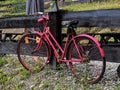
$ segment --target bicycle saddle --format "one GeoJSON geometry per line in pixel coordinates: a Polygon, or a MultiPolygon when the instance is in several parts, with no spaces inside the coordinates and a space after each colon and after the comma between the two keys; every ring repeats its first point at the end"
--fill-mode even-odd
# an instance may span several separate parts
{"type": "Polygon", "coordinates": [[[78,20],[73,20],[68,23],[68,27],[72,27],[71,26],[74,28],[76,28],[76,27],[79,22],[78,20]]]}

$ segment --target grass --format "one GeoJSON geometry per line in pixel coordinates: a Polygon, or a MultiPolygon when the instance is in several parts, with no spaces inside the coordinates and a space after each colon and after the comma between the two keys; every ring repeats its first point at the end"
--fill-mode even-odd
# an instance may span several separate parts
{"type": "Polygon", "coordinates": [[[6,64],[7,64],[7,60],[6,62],[5,58],[0,57],[0,67],[1,67],[6,64]]]}
{"type": "MultiPolygon", "coordinates": [[[[109,0],[105,1],[98,2],[86,3],[80,3],[72,5],[65,6],[59,7],[65,10],[76,11],[90,10],[105,9],[116,9],[120,8],[120,2],[119,1],[117,2],[114,0],[109,0]]],[[[22,6],[16,6],[12,7],[9,8],[10,9],[13,11],[9,13],[0,13],[1,15],[0,16],[14,16],[21,15],[25,15],[25,11],[21,12],[17,12],[17,11],[22,9],[25,10],[25,6],[20,7],[22,6]]],[[[18,3],[27,1],[25,0],[6,0],[5,2],[1,2],[1,4],[18,3]]],[[[1,10],[5,10],[8,9],[7,7],[3,7],[2,9],[1,7],[1,10]]],[[[46,9],[45,11],[48,11],[49,9],[48,10],[46,9]]],[[[67,0],[70,1],[72,0],[67,0]]]]}
{"type": "Polygon", "coordinates": [[[118,3],[114,1],[109,1],[111,0],[104,2],[99,2],[85,3],[75,4],[74,6],[72,5],[68,6],[64,6],[63,9],[73,11],[77,11],[90,10],[104,9],[116,9],[120,8],[120,2],[118,3]]]}
{"type": "MultiPolygon", "coordinates": [[[[12,56],[7,55],[2,57],[5,61],[5,63],[1,66],[0,67],[0,90],[103,90],[105,89],[101,88],[101,84],[102,84],[105,82],[103,81],[96,84],[91,85],[91,84],[84,83],[84,80],[83,82],[75,78],[71,72],[67,69],[65,68],[64,64],[62,64],[58,67],[60,67],[60,70],[57,71],[51,70],[50,66],[48,64],[42,71],[36,72],[32,72],[32,73],[24,69],[16,57],[12,55],[12,56]]],[[[113,88],[114,87],[109,87],[109,90],[119,90],[120,88],[120,81],[118,81],[117,86],[113,88]]]]}
{"type": "MultiPolygon", "coordinates": [[[[10,5],[8,9],[8,7],[4,7],[0,8],[0,10],[10,10],[10,12],[2,13],[0,13],[0,17],[2,17],[5,16],[3,17],[8,16],[14,16],[21,15],[25,15],[25,10],[25,6],[13,6],[11,7],[10,5]],[[20,10],[24,10],[24,11],[20,11],[20,10]]],[[[0,1],[0,4],[4,4],[2,5],[6,4],[17,3],[21,3],[27,1],[25,0],[8,0],[4,1],[0,1]]]]}

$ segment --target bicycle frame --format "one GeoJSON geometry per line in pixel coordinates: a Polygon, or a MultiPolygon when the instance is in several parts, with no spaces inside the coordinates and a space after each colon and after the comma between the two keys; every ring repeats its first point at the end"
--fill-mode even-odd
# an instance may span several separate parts
{"type": "MultiPolygon", "coordinates": [[[[69,42],[70,35],[69,34],[66,40],[66,42],[63,50],[62,48],[59,43],[58,43],[54,37],[51,33],[49,29],[46,27],[45,30],[46,31],[42,33],[38,32],[35,32],[35,33],[40,35],[41,39],[44,38],[47,43],[51,46],[54,52],[55,57],[56,57],[58,62],[79,62],[83,60],[83,59],[79,52],[78,51],[79,57],[82,59],[76,60],[67,60],[66,61],[65,56],[69,42]],[[61,53],[61,54],[60,56],[59,51],[57,51],[57,48],[59,49],[61,53]],[[56,49],[55,44],[57,47],[56,49]],[[55,45],[53,43],[54,41],[55,45]],[[49,40],[49,38],[50,38],[50,39],[49,40]],[[52,43],[52,41],[53,41],[53,42],[52,43]]],[[[75,43],[75,41],[72,37],[72,40],[74,41],[74,45],[75,43]]],[[[39,45],[38,48],[40,46],[40,42],[39,41],[39,45]]],[[[78,50],[77,46],[75,44],[76,48],[78,50]]]]}
{"type": "MultiPolygon", "coordinates": [[[[78,54],[81,59],[77,59],[76,61],[76,59],[72,60],[66,60],[65,57],[67,49],[69,42],[70,34],[68,34],[64,48],[63,50],[62,48],[58,42],[56,40],[50,31],[47,26],[47,22],[44,27],[44,29],[42,33],[38,32],[35,32],[35,33],[40,35],[41,39],[45,39],[45,40],[48,44],[49,45],[51,46],[54,52],[55,57],[56,57],[58,62],[79,62],[83,60],[83,58],[78,50],[78,48],[75,41],[73,37],[74,37],[72,34],[72,38],[71,41],[72,39],[74,43],[77,51],[78,51],[78,54]],[[61,54],[60,56],[59,52],[60,50],[61,54]],[[54,41],[55,44],[53,44],[54,41]],[[59,51],[57,51],[58,48],[59,51]]],[[[39,46],[37,47],[40,47],[40,43],[42,42],[39,42],[39,46]]]]}
{"type": "MultiPolygon", "coordinates": [[[[79,51],[78,47],[76,43],[75,38],[79,37],[80,36],[84,36],[89,38],[93,41],[96,42],[97,45],[100,50],[100,51],[102,54],[103,57],[104,55],[102,48],[100,48],[100,46],[98,42],[92,37],[90,37],[90,36],[85,34],[81,34],[76,36],[76,34],[74,37],[74,34],[69,33],[67,36],[66,42],[63,50],[62,48],[58,42],[56,40],[50,31],[47,25],[48,25],[49,20],[48,13],[45,17],[45,15],[40,19],[38,21],[39,23],[43,23],[45,21],[44,25],[44,29],[42,33],[40,32],[36,32],[36,34],[39,34],[41,39],[44,39],[51,48],[53,49],[55,57],[56,57],[58,62],[82,62],[84,58],[82,56],[80,52],[84,52],[83,48],[82,47],[81,45],[80,47],[82,51],[79,51]],[[80,59],[68,60],[65,59],[65,57],[67,50],[69,42],[71,42],[72,40],[78,55],[80,59]],[[54,41],[55,44],[53,44],[54,41]],[[59,51],[57,51],[58,48],[59,51]]],[[[40,43],[39,41],[38,47],[39,49],[40,45],[41,41],[40,43]]]]}

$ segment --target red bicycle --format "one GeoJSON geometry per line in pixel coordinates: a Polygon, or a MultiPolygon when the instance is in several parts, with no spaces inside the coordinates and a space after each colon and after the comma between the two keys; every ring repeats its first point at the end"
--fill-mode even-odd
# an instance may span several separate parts
{"type": "Polygon", "coordinates": [[[102,78],[105,71],[106,64],[104,51],[101,47],[98,41],[93,37],[89,35],[85,34],[76,34],[75,29],[75,28],[79,22],[77,20],[71,21],[67,24],[67,35],[66,42],[64,46],[64,48],[62,48],[51,33],[48,26],[49,18],[48,14],[44,15],[37,21],[40,23],[44,23],[44,28],[43,32],[39,32],[35,31],[35,32],[24,35],[20,40],[18,44],[17,52],[19,61],[23,66],[25,68],[28,70],[34,70],[37,68],[43,68],[46,64],[50,62],[52,55],[52,50],[56,58],[58,63],[62,62],[67,63],[67,64],[69,68],[76,77],[80,79],[85,76],[85,80],[89,83],[95,83],[99,81],[102,78]]]}

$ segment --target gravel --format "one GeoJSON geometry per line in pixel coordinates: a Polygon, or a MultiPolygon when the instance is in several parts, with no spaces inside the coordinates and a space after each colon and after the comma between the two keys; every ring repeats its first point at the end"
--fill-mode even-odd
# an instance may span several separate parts
{"type": "MultiPolygon", "coordinates": [[[[7,75],[10,80],[6,82],[7,87],[14,89],[18,86],[17,85],[21,84],[24,86],[20,86],[19,89],[20,90],[120,90],[120,81],[116,71],[120,63],[107,62],[106,65],[106,70],[103,78],[102,79],[102,80],[95,84],[90,84],[82,83],[75,78],[72,73],[68,70],[63,68],[64,67],[64,63],[60,70],[52,70],[48,64],[43,70],[42,70],[38,72],[30,72],[30,76],[29,74],[25,79],[21,79],[21,75],[20,73],[24,71],[24,69],[21,65],[16,57],[17,56],[12,55],[12,59],[11,57],[7,58],[4,59],[6,59],[8,63],[1,67],[0,66],[0,71],[7,75]]],[[[1,83],[0,85],[0,90],[7,90],[6,87],[1,88],[1,83]]]]}
{"type": "MultiPolygon", "coordinates": [[[[99,82],[100,86],[104,89],[102,90],[107,90],[118,87],[118,86],[120,83],[119,78],[117,74],[117,69],[120,64],[120,63],[108,62],[106,64],[106,69],[103,79],[99,82]]],[[[120,88],[119,87],[119,89],[120,89],[120,88]]]]}

